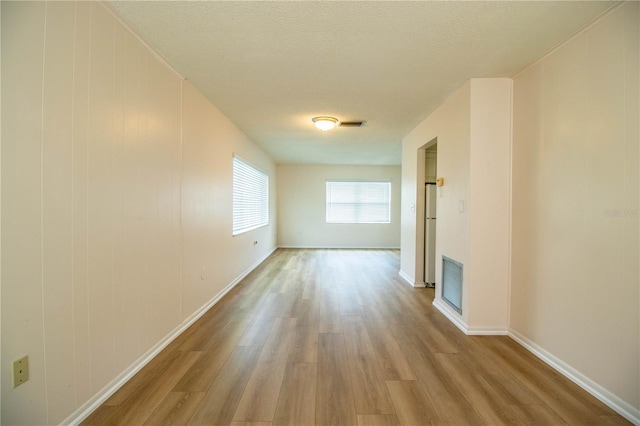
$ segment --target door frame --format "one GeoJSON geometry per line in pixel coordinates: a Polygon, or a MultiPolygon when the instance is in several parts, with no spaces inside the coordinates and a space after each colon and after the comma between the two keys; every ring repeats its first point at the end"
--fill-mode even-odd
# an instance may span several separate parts
{"type": "Polygon", "coordinates": [[[426,150],[438,142],[438,138],[436,137],[417,149],[416,195],[416,220],[415,227],[416,231],[415,252],[415,282],[414,286],[426,285],[424,281],[425,258],[424,254],[425,250],[425,191],[426,169],[426,150]]]}

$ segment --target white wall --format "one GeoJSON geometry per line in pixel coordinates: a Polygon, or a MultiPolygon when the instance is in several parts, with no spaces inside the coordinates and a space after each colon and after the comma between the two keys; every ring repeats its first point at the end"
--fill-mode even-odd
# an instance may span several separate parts
{"type": "MultiPolygon", "coordinates": [[[[418,157],[418,149],[437,139],[438,146],[437,155],[438,176],[444,178],[445,185],[438,190],[436,236],[436,283],[440,284],[441,274],[441,257],[445,255],[464,264],[468,264],[469,248],[468,221],[468,212],[458,213],[458,200],[468,201],[469,186],[470,102],[471,86],[469,81],[456,92],[435,111],[403,139],[402,193],[401,222],[401,274],[413,284],[422,282],[423,267],[415,260],[423,258],[423,248],[418,236],[423,234],[425,228],[422,220],[424,205],[423,185],[417,185],[419,164],[425,160],[418,157]]],[[[468,298],[463,295],[463,315],[466,321],[466,302],[468,298]]]]}
{"type": "Polygon", "coordinates": [[[286,164],[277,166],[278,187],[278,245],[282,247],[326,247],[395,248],[400,247],[400,190],[401,170],[400,166],[347,166],[301,165],[286,164]],[[326,224],[326,184],[326,179],[352,179],[391,180],[391,224],[326,224]]]}
{"type": "Polygon", "coordinates": [[[422,264],[423,252],[421,235],[424,231],[422,220],[424,208],[422,186],[416,186],[423,159],[417,150],[437,139],[437,157],[438,177],[444,178],[444,186],[437,189],[436,274],[436,306],[444,311],[466,331],[472,333],[506,333],[508,324],[509,237],[510,193],[511,102],[512,88],[510,79],[471,79],[403,139],[403,177],[401,273],[414,285],[422,285],[422,264]],[[458,314],[441,301],[442,255],[462,263],[464,267],[463,276],[462,313],[458,314]]]}
{"type": "Polygon", "coordinates": [[[495,79],[471,79],[470,129],[469,198],[467,209],[469,209],[469,270],[465,270],[465,282],[468,286],[468,324],[471,332],[506,333],[508,328],[510,247],[510,172],[510,161],[512,138],[511,118],[512,108],[512,79],[497,78],[495,79]]]}
{"type": "Polygon", "coordinates": [[[640,227],[639,223],[640,109],[640,4],[628,2],[516,77],[513,84],[513,141],[509,155],[509,131],[512,119],[508,106],[511,93],[509,79],[472,79],[403,140],[402,273],[412,282],[418,274],[416,237],[420,232],[420,215],[416,186],[418,148],[435,139],[438,143],[438,175],[445,178],[438,209],[437,256],[444,254],[465,263],[465,287],[462,317],[448,311],[448,315],[469,333],[501,332],[506,319],[511,335],[629,418],[640,422],[640,227]],[[459,199],[469,203],[465,213],[457,213],[459,199]],[[511,221],[511,246],[509,250],[509,221],[511,221]]]}
{"type": "Polygon", "coordinates": [[[518,75],[514,81],[513,214],[511,328],[524,339],[565,363],[609,398],[640,419],[640,335],[639,217],[639,43],[640,3],[629,2],[545,58],[518,75]]]}
{"type": "Polygon", "coordinates": [[[2,2],[2,251],[2,360],[2,424],[41,424],[61,422],[108,387],[141,358],[177,330],[199,310],[275,248],[275,164],[188,83],[181,81],[97,2],[2,2]],[[231,237],[231,164],[234,151],[271,173],[271,225],[236,237],[231,237]],[[30,356],[30,380],[12,390],[10,362],[24,355],[30,356]],[[204,265],[206,279],[199,279],[204,265]]]}
{"type": "Polygon", "coordinates": [[[211,103],[189,83],[185,82],[183,96],[183,190],[182,194],[183,234],[183,312],[191,313],[220,293],[228,284],[237,278],[238,274],[273,251],[276,243],[276,166],[270,158],[252,142],[211,103]],[[232,159],[234,153],[267,173],[270,178],[270,207],[270,225],[232,237],[232,159]],[[205,280],[201,279],[202,267],[205,271],[205,280]]]}

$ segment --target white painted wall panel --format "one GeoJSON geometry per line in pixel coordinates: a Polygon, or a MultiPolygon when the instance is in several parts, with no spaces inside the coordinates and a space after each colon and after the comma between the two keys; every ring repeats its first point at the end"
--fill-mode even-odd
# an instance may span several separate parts
{"type": "Polygon", "coordinates": [[[88,118],[89,128],[87,152],[87,173],[88,273],[88,304],[91,359],[91,387],[93,392],[106,386],[115,375],[114,314],[113,271],[112,266],[114,249],[113,240],[114,234],[113,223],[114,183],[111,179],[114,158],[113,160],[114,60],[115,22],[106,10],[94,3],[92,4],[89,114],[88,118]]]}
{"type": "Polygon", "coordinates": [[[201,306],[225,288],[236,276],[273,250],[276,239],[276,168],[273,162],[215,107],[211,104],[189,83],[183,84],[183,183],[182,187],[183,259],[183,311],[188,314],[201,306]],[[232,236],[232,160],[234,153],[269,174],[270,196],[270,225],[238,235],[232,236]]]}
{"type": "Polygon", "coordinates": [[[62,2],[47,4],[46,23],[46,34],[44,50],[42,172],[43,233],[42,238],[43,289],[44,317],[46,383],[50,418],[61,419],[75,408],[76,401],[67,395],[75,395],[75,368],[73,354],[73,334],[69,332],[73,327],[73,181],[73,80],[75,4],[62,2]]]}
{"type": "Polygon", "coordinates": [[[10,3],[2,3],[2,170],[2,357],[1,361],[3,424],[15,424],[20,423],[47,424],[47,413],[44,404],[33,404],[34,400],[45,402],[46,395],[43,323],[42,263],[42,81],[46,5],[42,3],[10,3]],[[11,361],[29,354],[30,382],[17,388],[11,389],[11,361]]]}
{"type": "MultiPolygon", "coordinates": [[[[203,301],[210,299],[215,295],[215,289],[210,285],[212,275],[206,275],[213,272],[208,252],[213,245],[215,223],[208,220],[209,216],[213,216],[216,203],[216,193],[213,180],[206,179],[209,173],[215,173],[212,167],[215,156],[215,145],[209,135],[213,133],[214,122],[205,119],[211,107],[204,97],[189,84],[185,84],[183,92],[183,152],[182,157],[184,171],[182,199],[183,209],[183,248],[185,255],[183,261],[183,273],[182,277],[185,288],[182,301],[184,312],[190,312],[202,305],[203,301]],[[205,280],[200,280],[203,266],[205,270],[205,280]]],[[[229,218],[222,216],[222,220],[229,218]]]]}
{"type": "Polygon", "coordinates": [[[189,84],[171,72],[98,2],[2,2],[2,106],[5,123],[2,128],[2,411],[1,424],[56,424],[83,410],[150,351],[166,339],[275,248],[276,169],[271,159],[189,84]],[[271,225],[233,238],[231,234],[231,162],[234,151],[268,172],[271,177],[271,225]],[[12,390],[9,363],[24,355],[30,355],[30,381],[12,390]],[[183,161],[183,138],[190,156],[183,161]],[[206,279],[200,280],[201,265],[206,265],[206,279]]]}
{"type": "Polygon", "coordinates": [[[88,121],[91,27],[91,2],[77,2],[75,6],[75,36],[72,120],[73,126],[72,206],[73,210],[73,301],[72,308],[74,317],[73,332],[74,342],[76,405],[89,399],[91,395],[91,371],[88,314],[89,310],[87,276],[88,270],[87,229],[88,225],[87,218],[88,201],[87,185],[88,121]]]}
{"type": "Polygon", "coordinates": [[[143,89],[143,82],[147,81],[142,62],[148,60],[143,47],[128,40],[134,38],[122,30],[123,55],[121,59],[126,65],[123,75],[123,113],[122,146],[124,161],[122,167],[122,175],[126,183],[123,188],[123,198],[127,200],[128,208],[123,211],[122,232],[127,236],[128,241],[121,251],[123,258],[122,287],[126,289],[126,296],[122,300],[122,315],[124,323],[134,326],[124,336],[122,355],[127,362],[132,362],[142,353],[146,314],[144,308],[147,302],[144,286],[145,280],[146,261],[144,257],[146,243],[143,189],[146,185],[144,178],[145,158],[143,144],[146,128],[144,103],[146,98],[143,89]]]}

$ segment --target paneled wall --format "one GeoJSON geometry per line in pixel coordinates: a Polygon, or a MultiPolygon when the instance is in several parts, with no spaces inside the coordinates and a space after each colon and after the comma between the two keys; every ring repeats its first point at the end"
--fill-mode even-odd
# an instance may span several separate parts
{"type": "Polygon", "coordinates": [[[272,160],[253,143],[195,88],[185,81],[183,93],[183,187],[182,195],[183,269],[182,312],[192,312],[217,295],[243,271],[272,252],[276,246],[276,186],[277,180],[276,167],[272,160]],[[266,172],[270,176],[269,185],[270,225],[232,237],[232,163],[233,153],[237,153],[244,159],[266,172]]]}
{"type": "Polygon", "coordinates": [[[63,421],[119,379],[128,369],[161,343],[275,248],[275,164],[189,84],[164,65],[98,2],[2,2],[2,205],[2,308],[2,424],[54,424],[63,421]],[[271,173],[271,225],[236,237],[231,237],[231,162],[234,151],[271,173]],[[29,382],[12,389],[10,361],[28,354],[31,369],[29,382]]]}

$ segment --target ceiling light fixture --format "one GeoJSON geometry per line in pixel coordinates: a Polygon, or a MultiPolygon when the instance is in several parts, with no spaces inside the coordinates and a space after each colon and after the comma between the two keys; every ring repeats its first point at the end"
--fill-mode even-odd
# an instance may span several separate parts
{"type": "Polygon", "coordinates": [[[319,116],[321,117],[317,117],[311,118],[317,128],[323,131],[327,131],[335,127],[340,125],[340,121],[333,117],[323,116],[319,116]]]}

